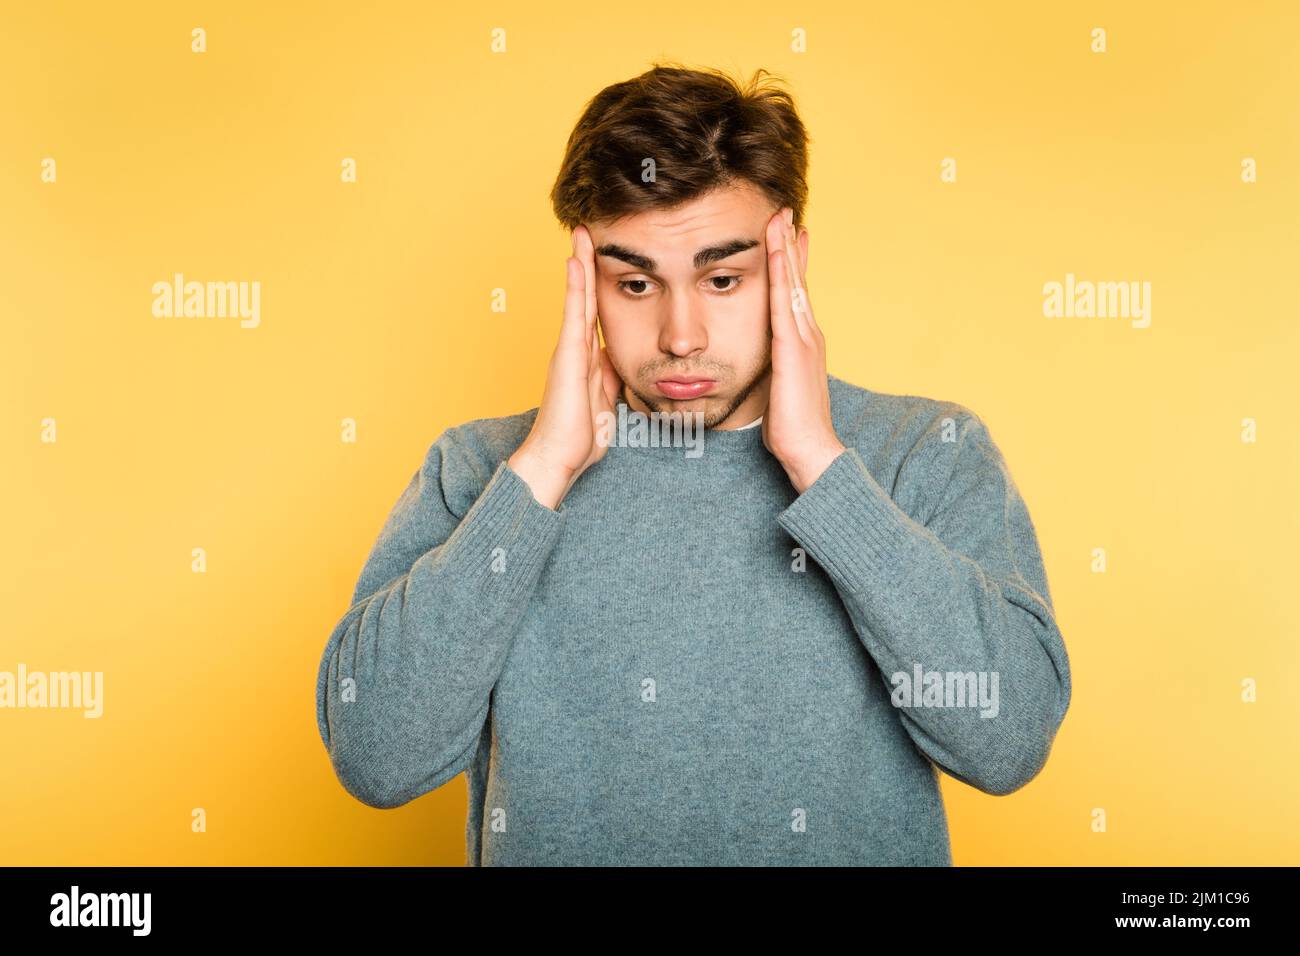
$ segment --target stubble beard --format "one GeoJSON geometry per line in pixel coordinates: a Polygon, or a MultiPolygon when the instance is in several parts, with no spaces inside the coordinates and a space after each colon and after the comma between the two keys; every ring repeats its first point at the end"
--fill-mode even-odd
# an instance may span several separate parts
{"type": "MultiPolygon", "coordinates": [[[[704,411],[704,427],[709,430],[729,418],[740,405],[744,403],[761,383],[771,370],[770,356],[764,364],[745,386],[729,401],[722,407],[704,411]]],[[[689,410],[684,408],[674,409],[672,400],[645,394],[638,389],[634,388],[625,381],[622,396],[624,402],[631,405],[626,396],[629,391],[637,397],[645,407],[658,414],[669,414],[676,412],[683,414],[690,414],[697,410],[689,410]]]]}

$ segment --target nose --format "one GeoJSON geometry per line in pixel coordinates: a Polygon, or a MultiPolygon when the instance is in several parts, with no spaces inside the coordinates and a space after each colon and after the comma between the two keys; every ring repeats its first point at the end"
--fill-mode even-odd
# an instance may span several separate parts
{"type": "Polygon", "coordinates": [[[689,357],[706,350],[708,345],[707,327],[703,319],[703,306],[693,302],[691,296],[669,296],[659,338],[659,348],[665,353],[680,357],[689,357]]]}

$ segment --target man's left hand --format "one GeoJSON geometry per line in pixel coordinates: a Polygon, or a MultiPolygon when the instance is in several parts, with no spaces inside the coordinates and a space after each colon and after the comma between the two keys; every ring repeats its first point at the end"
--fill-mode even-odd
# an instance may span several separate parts
{"type": "Polygon", "coordinates": [[[768,222],[766,233],[772,340],[772,372],[768,403],[761,427],[764,444],[782,465],[796,491],[802,494],[845,449],[833,429],[827,376],[824,337],[815,320],[807,292],[805,266],[792,227],[787,221],[788,207],[778,211],[768,222]]]}

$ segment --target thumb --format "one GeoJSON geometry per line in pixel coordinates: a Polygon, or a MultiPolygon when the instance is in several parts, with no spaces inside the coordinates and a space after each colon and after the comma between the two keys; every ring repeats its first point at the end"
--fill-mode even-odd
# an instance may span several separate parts
{"type": "Polygon", "coordinates": [[[610,405],[614,405],[622,389],[622,380],[613,366],[606,347],[601,347],[599,357],[602,372],[604,393],[610,405]]]}

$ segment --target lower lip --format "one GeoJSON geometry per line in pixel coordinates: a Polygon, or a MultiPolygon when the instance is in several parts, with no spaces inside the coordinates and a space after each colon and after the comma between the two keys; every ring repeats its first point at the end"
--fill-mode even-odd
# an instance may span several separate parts
{"type": "Polygon", "coordinates": [[[665,397],[676,400],[683,400],[697,398],[714,389],[717,383],[713,380],[703,380],[695,382],[687,383],[667,381],[659,381],[655,383],[656,387],[665,397]]]}

